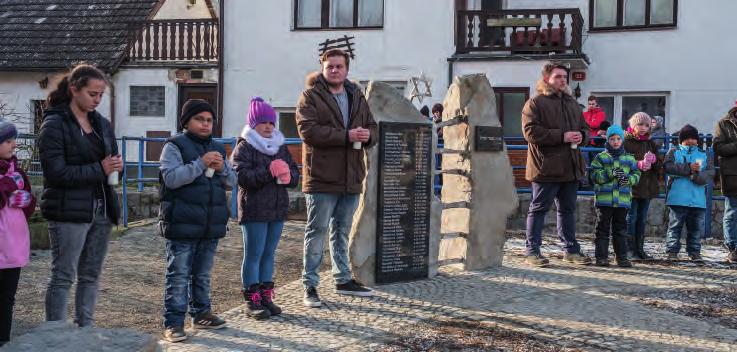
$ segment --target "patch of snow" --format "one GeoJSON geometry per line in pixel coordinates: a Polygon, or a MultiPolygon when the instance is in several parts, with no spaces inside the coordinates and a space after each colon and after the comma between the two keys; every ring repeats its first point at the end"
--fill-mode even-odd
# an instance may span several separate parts
{"type": "Polygon", "coordinates": [[[36,24],[40,24],[44,22],[47,18],[45,17],[41,17],[43,18],[40,18],[33,22],[36,24]]]}

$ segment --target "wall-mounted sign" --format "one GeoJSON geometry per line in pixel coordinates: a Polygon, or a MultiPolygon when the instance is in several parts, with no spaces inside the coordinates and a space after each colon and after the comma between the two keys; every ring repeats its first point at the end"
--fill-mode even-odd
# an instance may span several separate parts
{"type": "Polygon", "coordinates": [[[577,81],[585,81],[586,77],[586,72],[582,71],[574,71],[576,72],[572,72],[572,80],[577,81]]]}
{"type": "Polygon", "coordinates": [[[475,151],[503,151],[504,149],[503,132],[502,127],[480,126],[476,126],[475,133],[475,151]]]}

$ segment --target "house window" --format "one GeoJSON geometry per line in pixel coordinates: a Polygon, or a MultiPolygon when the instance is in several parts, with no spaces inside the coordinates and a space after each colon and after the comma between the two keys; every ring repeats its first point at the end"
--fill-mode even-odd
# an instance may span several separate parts
{"type": "Polygon", "coordinates": [[[165,86],[130,86],[130,116],[155,117],[165,117],[165,86]]]}
{"type": "Polygon", "coordinates": [[[668,94],[659,93],[629,93],[613,94],[602,93],[604,94],[593,93],[597,98],[597,102],[607,116],[607,120],[613,124],[618,123],[624,128],[629,127],[629,118],[634,114],[638,112],[644,112],[652,117],[659,116],[666,118],[668,94]]]}
{"type": "Polygon", "coordinates": [[[497,111],[499,118],[503,128],[503,136],[522,136],[522,130],[521,121],[522,111],[525,104],[529,97],[529,87],[510,88],[508,87],[495,87],[494,90],[496,99],[497,111]]]}
{"type": "Polygon", "coordinates": [[[339,29],[362,28],[383,28],[383,0],[294,0],[294,29],[339,29]]]}
{"type": "Polygon", "coordinates": [[[677,0],[590,0],[590,27],[593,31],[600,30],[635,29],[667,27],[675,27],[677,23],[677,0]]]}
{"type": "Polygon", "coordinates": [[[278,123],[277,127],[282,134],[287,138],[300,138],[298,132],[296,121],[296,116],[294,107],[289,109],[278,109],[278,123]]]}

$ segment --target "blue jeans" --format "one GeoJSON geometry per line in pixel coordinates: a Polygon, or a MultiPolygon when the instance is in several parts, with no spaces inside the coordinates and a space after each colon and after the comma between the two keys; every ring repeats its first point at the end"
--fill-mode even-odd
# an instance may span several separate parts
{"type": "Polygon", "coordinates": [[[330,230],[329,240],[332,263],[332,273],[336,284],[343,284],[349,282],[352,278],[348,258],[348,235],[352,226],[353,216],[358,204],[359,194],[321,193],[305,194],[307,211],[307,221],[304,240],[303,276],[302,280],[305,287],[317,287],[319,283],[319,270],[323,256],[325,234],[330,230]]]}
{"type": "Polygon", "coordinates": [[[164,316],[164,327],[184,327],[185,316],[189,307],[189,314],[193,317],[201,313],[209,312],[211,308],[210,295],[210,286],[211,272],[218,243],[218,239],[203,239],[199,240],[166,240],[167,265],[164,300],[165,311],[164,316]]]}
{"type": "Polygon", "coordinates": [[[45,296],[46,321],[62,321],[66,320],[69,291],[76,278],[75,311],[74,321],[79,327],[94,326],[94,315],[98,291],[98,283],[106,254],[112,227],[110,220],[105,216],[105,204],[103,200],[96,200],[95,208],[92,223],[80,223],[49,221],[48,228],[52,254],[51,277],[45,296]]]}
{"type": "Polygon", "coordinates": [[[565,249],[568,253],[580,253],[580,247],[575,237],[575,216],[578,181],[556,183],[556,182],[532,183],[532,198],[529,207],[526,225],[526,246],[528,255],[539,254],[542,240],[542,233],[546,215],[554,201],[557,208],[557,231],[559,239],[563,242],[565,249]]]}
{"type": "Polygon", "coordinates": [[[243,288],[245,289],[254,284],[269,282],[273,282],[273,278],[275,254],[284,225],[284,221],[274,221],[272,222],[248,222],[241,226],[243,235],[244,249],[244,256],[242,264],[241,273],[243,288]]]}
{"type": "Polygon", "coordinates": [[[731,196],[729,197],[725,197],[725,207],[723,221],[724,244],[730,249],[733,250],[737,247],[737,196],[731,196]]]}
{"type": "Polygon", "coordinates": [[[700,245],[701,233],[704,223],[704,219],[705,209],[701,208],[686,207],[680,206],[669,206],[669,224],[666,239],[666,252],[671,253],[678,253],[681,247],[680,240],[682,229],[685,223],[687,233],[686,242],[686,250],[688,254],[700,254],[701,244],[700,245]]]}
{"type": "Polygon", "coordinates": [[[637,235],[641,236],[644,235],[647,222],[647,218],[650,201],[648,198],[643,199],[637,198],[632,198],[631,206],[627,214],[626,220],[627,222],[627,232],[630,237],[637,235]]]}

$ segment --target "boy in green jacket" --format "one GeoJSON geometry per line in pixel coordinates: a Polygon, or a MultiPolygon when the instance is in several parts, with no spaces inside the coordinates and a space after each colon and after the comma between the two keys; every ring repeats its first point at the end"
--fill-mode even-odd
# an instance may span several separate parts
{"type": "Polygon", "coordinates": [[[607,129],[607,140],[604,151],[596,155],[591,164],[591,175],[596,196],[597,220],[595,238],[595,248],[596,266],[609,266],[608,252],[610,229],[612,229],[612,239],[617,265],[621,267],[632,267],[631,263],[627,257],[626,234],[626,216],[632,200],[632,187],[638,183],[640,178],[640,172],[637,167],[637,162],[633,155],[626,153],[623,146],[624,132],[620,126],[615,125],[607,129]]]}

